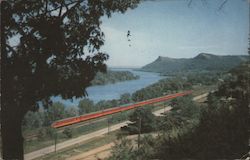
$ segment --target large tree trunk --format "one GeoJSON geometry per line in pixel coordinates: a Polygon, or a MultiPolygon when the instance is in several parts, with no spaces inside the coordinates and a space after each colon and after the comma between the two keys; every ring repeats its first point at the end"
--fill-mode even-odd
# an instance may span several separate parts
{"type": "Polygon", "coordinates": [[[13,106],[6,110],[6,107],[2,107],[1,110],[1,127],[2,145],[2,149],[3,159],[6,160],[11,160],[13,159],[18,160],[22,160],[24,159],[23,154],[23,141],[21,123],[22,125],[22,117],[24,117],[20,115],[20,112],[18,106],[13,107],[13,106]]]}
{"type": "MultiPolygon", "coordinates": [[[[7,33],[6,28],[10,25],[8,20],[12,15],[11,10],[9,13],[1,12],[2,25],[1,26],[1,79],[0,77],[1,85],[1,95],[0,93],[1,99],[1,113],[0,117],[1,123],[2,150],[2,156],[4,160],[13,160],[11,159],[19,160],[24,160],[23,149],[23,141],[21,125],[25,113],[20,105],[20,100],[18,104],[18,93],[13,87],[11,82],[14,78],[8,70],[7,63],[7,50],[6,43],[7,33]],[[7,16],[7,21],[6,19],[7,16]]],[[[2,2],[0,3],[1,9],[7,7],[7,3],[2,2]]]]}
{"type": "MultiPolygon", "coordinates": [[[[12,97],[19,98],[15,96],[13,96],[18,92],[14,92],[15,94],[13,94],[12,90],[14,86],[12,86],[10,82],[14,78],[10,76],[7,76],[11,74],[7,71],[7,58],[6,41],[7,35],[6,28],[5,27],[9,25],[5,23],[9,21],[3,20],[1,27],[1,79],[0,77],[1,85],[1,95],[0,93],[1,99],[1,117],[0,115],[1,122],[1,126],[2,148],[2,156],[4,160],[13,160],[11,159],[19,160],[23,160],[23,142],[22,131],[21,127],[23,116],[22,107],[18,105],[17,104],[17,100],[12,97]]],[[[2,10],[5,6],[6,7],[4,2],[1,2],[1,8],[2,10]]],[[[4,12],[1,16],[2,20],[3,19],[2,17],[6,16],[4,12]]]]}

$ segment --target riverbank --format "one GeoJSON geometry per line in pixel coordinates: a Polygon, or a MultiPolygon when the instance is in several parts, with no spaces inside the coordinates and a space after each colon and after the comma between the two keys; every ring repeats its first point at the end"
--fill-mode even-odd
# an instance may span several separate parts
{"type": "Polygon", "coordinates": [[[138,79],[132,80],[114,83],[114,84],[99,85],[95,86],[91,86],[86,89],[88,95],[87,97],[79,98],[74,98],[71,100],[65,100],[60,97],[61,96],[54,97],[52,98],[54,102],[60,102],[67,106],[76,106],[78,105],[80,100],[87,98],[91,100],[95,103],[96,103],[103,100],[108,100],[119,99],[121,95],[127,93],[131,94],[138,90],[139,90],[146,87],[151,84],[155,83],[161,79],[165,78],[164,76],[160,76],[160,74],[151,72],[147,72],[139,71],[133,69],[123,68],[113,68],[110,70],[115,71],[128,71],[132,73],[133,75],[141,77],[138,79]]]}

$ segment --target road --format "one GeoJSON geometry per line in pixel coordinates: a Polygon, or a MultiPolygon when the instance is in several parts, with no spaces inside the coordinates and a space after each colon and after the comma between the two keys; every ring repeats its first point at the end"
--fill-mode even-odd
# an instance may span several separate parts
{"type": "Polygon", "coordinates": [[[163,116],[163,114],[162,113],[170,111],[172,108],[173,107],[168,106],[164,108],[153,112],[154,115],[157,116],[163,116]]]}
{"type": "Polygon", "coordinates": [[[193,98],[193,102],[194,101],[200,102],[205,100],[209,93],[206,93],[202,94],[193,98]]]}
{"type": "MultiPolygon", "coordinates": [[[[57,144],[56,149],[58,150],[78,144],[88,140],[105,134],[108,133],[108,127],[95,131],[91,133],[80,136],[76,138],[71,139],[57,144]]],[[[53,145],[30,153],[24,155],[24,159],[27,160],[31,160],[37,158],[55,151],[55,146],[53,145]]],[[[109,131],[113,131],[117,130],[126,125],[131,122],[129,121],[125,121],[111,126],[110,127],[109,131]]],[[[158,116],[160,116],[164,111],[168,111],[172,108],[170,107],[166,107],[165,109],[161,109],[154,112],[152,113],[158,116]]]]}
{"type": "MultiPolygon", "coordinates": [[[[108,127],[95,131],[91,133],[80,136],[76,138],[71,139],[57,144],[57,150],[60,150],[64,148],[70,147],[70,146],[78,144],[91,139],[97,137],[101,136],[107,133],[108,133],[108,127]]],[[[25,154],[24,157],[25,160],[31,160],[42,156],[53,152],[55,151],[55,146],[53,145],[41,149],[30,153],[25,154]]],[[[126,125],[131,122],[129,121],[125,121],[111,126],[110,127],[109,131],[113,131],[117,130],[126,125]]],[[[172,107],[168,106],[163,109],[158,110],[153,112],[156,116],[160,116],[163,113],[172,109],[170,108],[172,107]]],[[[207,94],[203,94],[195,97],[192,99],[196,101],[207,96],[207,94]]]]}
{"type": "MultiPolygon", "coordinates": [[[[113,145],[114,147],[114,143],[110,143],[105,145],[104,145],[91,150],[68,158],[65,160],[99,160],[104,159],[110,156],[111,154],[111,149],[113,145]]],[[[163,109],[158,110],[152,113],[156,116],[160,116],[164,115],[162,113],[170,111],[173,108],[169,106],[168,106],[163,109]]],[[[194,101],[201,102],[205,100],[205,99],[208,95],[208,93],[206,93],[201,95],[200,95],[193,98],[194,101]]]]}
{"type": "MultiPolygon", "coordinates": [[[[57,144],[56,148],[58,149],[56,150],[60,150],[67,147],[81,143],[88,140],[105,134],[108,133],[108,128],[104,128],[97,131],[87,134],[80,136],[76,138],[71,139],[57,144]]],[[[31,160],[37,158],[55,151],[55,146],[53,145],[30,153],[24,155],[24,159],[27,160],[31,160]]],[[[130,121],[125,121],[121,123],[120,123],[110,126],[110,127],[109,131],[114,131],[119,129],[123,126],[127,125],[130,121]]]]}
{"type": "MultiPolygon", "coordinates": [[[[92,149],[89,151],[82,153],[79,154],[68,158],[65,159],[67,160],[101,160],[101,159],[109,157],[111,154],[111,148],[116,144],[113,142],[106,144],[102,146],[92,149]]],[[[125,138],[132,140],[133,140],[137,139],[137,135],[130,135],[125,138]]],[[[157,136],[157,134],[150,134],[153,136],[157,136]]],[[[135,147],[137,147],[137,144],[135,144],[135,147]]],[[[143,134],[140,136],[144,136],[143,134]]]]}

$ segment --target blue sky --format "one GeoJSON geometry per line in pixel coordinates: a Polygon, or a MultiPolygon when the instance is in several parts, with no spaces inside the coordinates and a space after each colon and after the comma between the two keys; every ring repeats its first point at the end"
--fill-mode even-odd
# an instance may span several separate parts
{"type": "Polygon", "coordinates": [[[202,52],[211,53],[221,55],[232,55],[247,54],[249,30],[249,0],[229,0],[220,11],[218,9],[223,0],[194,0],[190,7],[188,7],[189,0],[159,0],[154,2],[153,1],[143,2],[134,10],[129,10],[124,14],[113,14],[111,18],[104,17],[102,20],[103,22],[101,27],[105,34],[105,45],[101,48],[111,56],[107,63],[110,66],[131,66],[135,67],[142,66],[153,61],[159,56],[164,56],[176,58],[188,58],[193,57],[202,52]],[[131,41],[129,42],[127,38],[127,31],[131,30],[131,41]]]}

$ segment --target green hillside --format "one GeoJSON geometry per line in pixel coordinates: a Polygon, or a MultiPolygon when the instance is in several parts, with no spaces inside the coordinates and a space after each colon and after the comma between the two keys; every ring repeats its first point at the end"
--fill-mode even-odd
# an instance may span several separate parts
{"type": "Polygon", "coordinates": [[[139,76],[135,75],[132,73],[128,71],[114,71],[108,70],[107,73],[104,73],[98,72],[94,79],[91,83],[93,84],[91,85],[102,85],[111,84],[123,81],[139,79],[139,76]]]}
{"type": "Polygon", "coordinates": [[[238,65],[242,62],[246,60],[247,60],[247,56],[240,55],[240,56],[233,55],[221,56],[205,53],[200,53],[200,54],[193,58],[180,58],[180,59],[164,57],[159,56],[155,61],[149,64],[142,67],[141,70],[144,71],[155,72],[159,72],[163,74],[170,74],[183,73],[201,71],[226,71],[238,65]]]}

